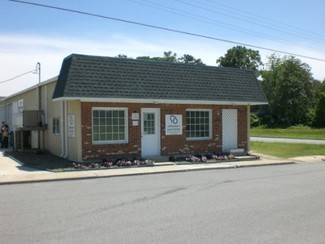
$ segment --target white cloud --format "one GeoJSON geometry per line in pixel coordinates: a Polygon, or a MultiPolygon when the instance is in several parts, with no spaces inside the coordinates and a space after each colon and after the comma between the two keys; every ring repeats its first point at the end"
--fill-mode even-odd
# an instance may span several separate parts
{"type": "MultiPolygon", "coordinates": [[[[215,65],[215,60],[218,55],[215,51],[211,51],[211,47],[203,46],[198,42],[194,43],[186,42],[162,42],[152,43],[130,38],[122,35],[113,35],[109,37],[98,40],[81,40],[77,38],[56,38],[37,36],[9,35],[11,36],[0,36],[0,65],[1,69],[0,76],[0,82],[11,78],[35,69],[37,61],[41,63],[41,77],[42,81],[53,77],[59,74],[60,69],[63,59],[72,53],[77,53],[93,55],[114,56],[120,54],[124,54],[130,57],[145,56],[162,56],[163,52],[171,50],[179,55],[187,53],[201,59],[208,64],[215,65]]],[[[39,77],[30,73],[14,80],[4,83],[0,83],[0,96],[7,96],[37,84],[39,77]]]]}
{"type": "MultiPolygon", "coordinates": [[[[209,65],[216,65],[216,59],[226,53],[226,50],[235,45],[194,38],[184,38],[178,39],[160,38],[156,40],[142,40],[138,38],[131,38],[125,35],[113,34],[109,36],[102,36],[99,38],[88,39],[80,38],[68,38],[44,36],[26,35],[14,35],[0,36],[0,82],[35,69],[37,61],[41,63],[41,79],[43,81],[58,75],[63,59],[72,53],[77,53],[93,55],[112,56],[123,54],[134,58],[138,56],[162,56],[164,51],[171,51],[175,52],[180,56],[184,54],[190,54],[197,58],[201,58],[203,62],[209,65]]],[[[10,95],[34,85],[38,83],[38,76],[31,73],[5,83],[0,83],[0,96],[6,96],[10,95]]],[[[310,65],[315,78],[322,80],[325,78],[324,67],[324,62],[301,59],[310,65]]],[[[266,52],[260,52],[263,57],[272,53],[266,52]]],[[[297,53],[306,53],[305,50],[296,50],[297,53]]],[[[315,54],[310,52],[305,55],[311,56],[315,54]]]]}

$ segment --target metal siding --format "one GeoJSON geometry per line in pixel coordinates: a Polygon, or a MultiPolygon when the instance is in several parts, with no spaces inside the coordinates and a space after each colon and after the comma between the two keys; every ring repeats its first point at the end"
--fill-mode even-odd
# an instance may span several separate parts
{"type": "Polygon", "coordinates": [[[61,102],[53,102],[51,99],[51,95],[53,92],[55,86],[55,82],[52,82],[54,83],[49,84],[47,90],[48,96],[47,103],[47,114],[48,128],[45,132],[45,148],[55,155],[60,156],[62,152],[61,151],[61,138],[63,135],[63,129],[61,126],[59,135],[53,134],[53,120],[54,118],[62,120],[61,119],[61,102]]]}
{"type": "Polygon", "coordinates": [[[67,106],[68,108],[67,114],[70,115],[70,114],[75,116],[75,137],[68,137],[68,159],[69,159],[73,161],[82,161],[81,145],[82,141],[81,132],[81,105],[79,101],[69,101],[67,106]]]}

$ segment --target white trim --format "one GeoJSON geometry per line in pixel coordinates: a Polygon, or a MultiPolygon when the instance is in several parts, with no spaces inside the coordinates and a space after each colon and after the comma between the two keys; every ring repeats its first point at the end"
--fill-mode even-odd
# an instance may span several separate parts
{"type": "Polygon", "coordinates": [[[191,109],[186,109],[186,111],[207,111],[212,112],[212,109],[208,109],[196,108],[189,108],[191,109]]]}
{"type": "Polygon", "coordinates": [[[67,100],[79,100],[82,102],[101,102],[122,103],[140,103],[161,104],[188,104],[209,105],[258,105],[269,104],[266,102],[251,102],[229,101],[215,101],[193,100],[178,100],[156,99],[138,99],[116,98],[95,98],[75,97],[59,97],[61,98],[56,98],[52,100],[54,101],[67,100]]]}
{"type": "Polygon", "coordinates": [[[92,107],[91,115],[91,119],[92,137],[92,144],[94,145],[113,144],[127,144],[129,140],[128,141],[129,136],[128,119],[128,108],[126,107],[92,107]],[[124,129],[125,135],[125,139],[123,140],[119,140],[101,141],[94,141],[93,124],[93,111],[95,110],[104,110],[113,111],[111,110],[120,111],[124,111],[125,115],[124,121],[125,131],[124,129]]]}
{"type": "MultiPolygon", "coordinates": [[[[186,129],[185,127],[186,140],[188,141],[192,141],[207,140],[211,140],[212,138],[213,129],[212,131],[213,116],[213,112],[212,109],[186,109],[186,113],[188,111],[196,111],[200,112],[205,111],[209,112],[209,137],[187,137],[186,129]]],[[[187,116],[186,115],[185,121],[187,120],[187,116]]]]}
{"type": "Polygon", "coordinates": [[[128,110],[128,107],[92,107],[92,111],[95,110],[128,110]]]}

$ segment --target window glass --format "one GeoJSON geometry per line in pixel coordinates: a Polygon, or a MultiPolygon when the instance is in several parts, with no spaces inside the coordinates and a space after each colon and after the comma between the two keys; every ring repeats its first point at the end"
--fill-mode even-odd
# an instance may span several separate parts
{"type": "Polygon", "coordinates": [[[102,109],[93,109],[92,125],[93,139],[93,143],[123,143],[127,142],[127,109],[104,108],[102,109]]]}
{"type": "Polygon", "coordinates": [[[144,134],[149,135],[151,134],[155,134],[155,113],[144,113],[144,119],[143,117],[144,121],[143,120],[144,129],[143,127],[144,134]]]}
{"type": "Polygon", "coordinates": [[[59,119],[57,118],[53,118],[53,123],[52,121],[53,125],[52,130],[53,134],[59,134],[60,132],[59,123],[59,119]]]}
{"type": "Polygon", "coordinates": [[[187,111],[186,112],[186,137],[189,139],[207,139],[211,138],[211,130],[212,126],[211,125],[212,121],[211,116],[211,111],[209,110],[189,110],[187,111]]]}

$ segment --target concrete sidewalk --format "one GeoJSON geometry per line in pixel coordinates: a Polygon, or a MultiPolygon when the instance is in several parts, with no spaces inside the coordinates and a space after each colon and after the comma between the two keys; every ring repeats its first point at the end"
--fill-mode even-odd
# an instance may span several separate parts
{"type": "MultiPolygon", "coordinates": [[[[155,163],[154,166],[146,167],[122,168],[114,168],[90,170],[79,170],[68,172],[55,172],[40,170],[24,166],[19,162],[16,161],[12,158],[4,155],[4,151],[0,151],[0,184],[14,184],[18,183],[41,182],[63,180],[98,178],[135,175],[163,173],[180,172],[203,170],[211,170],[258,166],[286,164],[303,163],[305,159],[299,158],[292,160],[282,159],[261,155],[261,159],[245,159],[238,161],[209,163],[177,165],[171,162],[161,163],[155,163]]],[[[311,158],[318,162],[324,161],[324,157],[311,158]]]]}

